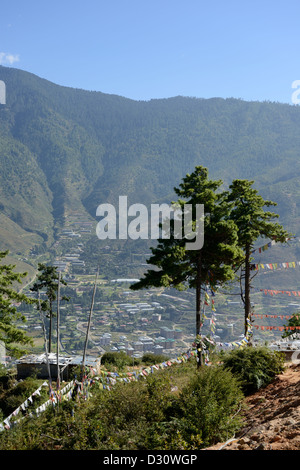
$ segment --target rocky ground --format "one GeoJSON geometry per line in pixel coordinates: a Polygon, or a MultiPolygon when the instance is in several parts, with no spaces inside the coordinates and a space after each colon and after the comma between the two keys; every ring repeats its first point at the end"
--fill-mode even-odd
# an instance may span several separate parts
{"type": "Polygon", "coordinates": [[[265,388],[247,398],[247,409],[243,412],[244,420],[244,427],[234,439],[210,447],[204,450],[296,450],[300,450],[300,364],[289,364],[284,372],[265,388]]]}

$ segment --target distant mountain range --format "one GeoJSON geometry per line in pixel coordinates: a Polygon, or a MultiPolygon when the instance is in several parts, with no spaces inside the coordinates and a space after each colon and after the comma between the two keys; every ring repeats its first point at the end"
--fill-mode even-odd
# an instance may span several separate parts
{"type": "Polygon", "coordinates": [[[135,101],[120,96],[63,87],[24,71],[0,66],[0,79],[6,84],[6,104],[0,104],[0,248],[22,253],[27,252],[31,246],[41,243],[51,244],[55,238],[55,230],[64,225],[64,218],[72,211],[77,210],[95,218],[98,205],[105,202],[117,203],[119,195],[127,195],[129,204],[137,203],[171,202],[175,197],[173,190],[187,173],[191,173],[196,165],[207,166],[211,178],[221,178],[226,186],[235,178],[255,179],[255,185],[263,196],[276,201],[281,224],[297,234],[300,218],[300,107],[286,104],[267,102],[247,102],[237,99],[177,97],[147,101],[135,101]]]}

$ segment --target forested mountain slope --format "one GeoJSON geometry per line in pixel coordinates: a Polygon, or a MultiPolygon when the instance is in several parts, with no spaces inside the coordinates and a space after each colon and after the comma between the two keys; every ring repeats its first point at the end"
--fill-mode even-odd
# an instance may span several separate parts
{"type": "Polygon", "coordinates": [[[52,242],[57,224],[63,224],[65,214],[72,210],[86,211],[95,218],[97,205],[106,202],[117,203],[119,195],[127,195],[129,204],[137,202],[148,205],[160,201],[169,202],[175,198],[173,189],[187,173],[192,172],[196,165],[206,165],[212,178],[222,178],[226,186],[235,178],[255,179],[255,185],[263,196],[278,201],[277,210],[281,216],[280,222],[291,231],[297,232],[300,214],[300,107],[286,104],[263,102],[246,102],[236,99],[178,97],[147,101],[134,101],[123,97],[59,86],[27,72],[12,68],[0,67],[0,79],[6,83],[6,105],[0,105],[0,200],[1,218],[0,247],[17,250],[22,240],[21,251],[37,243],[52,242]]]}

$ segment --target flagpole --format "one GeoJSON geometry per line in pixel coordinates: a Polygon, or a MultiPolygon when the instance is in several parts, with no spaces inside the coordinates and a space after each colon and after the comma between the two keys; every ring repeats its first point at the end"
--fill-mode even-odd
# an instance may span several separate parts
{"type": "Polygon", "coordinates": [[[40,314],[41,319],[42,323],[44,338],[45,351],[47,367],[48,371],[49,379],[49,387],[51,391],[52,385],[51,371],[50,366],[48,353],[47,340],[46,331],[44,319],[42,312],[40,298],[40,293],[38,290],[38,302],[40,314]]]}
{"type": "Polygon", "coordinates": [[[82,376],[84,373],[85,361],[86,357],[86,353],[89,336],[89,332],[90,328],[92,314],[94,303],[96,288],[99,271],[99,263],[98,265],[96,275],[93,292],[92,299],[89,316],[88,324],[87,329],[85,342],[83,355],[82,364],[82,376]]]}
{"type": "Polygon", "coordinates": [[[59,358],[59,349],[60,333],[59,329],[60,323],[60,284],[61,272],[59,272],[58,282],[57,299],[57,390],[59,390],[60,386],[60,377],[59,358]]]}

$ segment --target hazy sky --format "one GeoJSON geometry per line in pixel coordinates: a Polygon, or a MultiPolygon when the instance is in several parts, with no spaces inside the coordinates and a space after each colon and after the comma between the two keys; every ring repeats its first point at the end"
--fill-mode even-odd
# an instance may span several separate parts
{"type": "Polygon", "coordinates": [[[0,64],[28,71],[60,85],[115,94],[138,100],[165,98],[180,95],[206,98],[217,97],[233,97],[248,100],[266,100],[292,103],[292,83],[300,78],[300,1],[296,1],[198,0],[93,0],[80,1],[74,0],[0,0],[0,64]]]}

